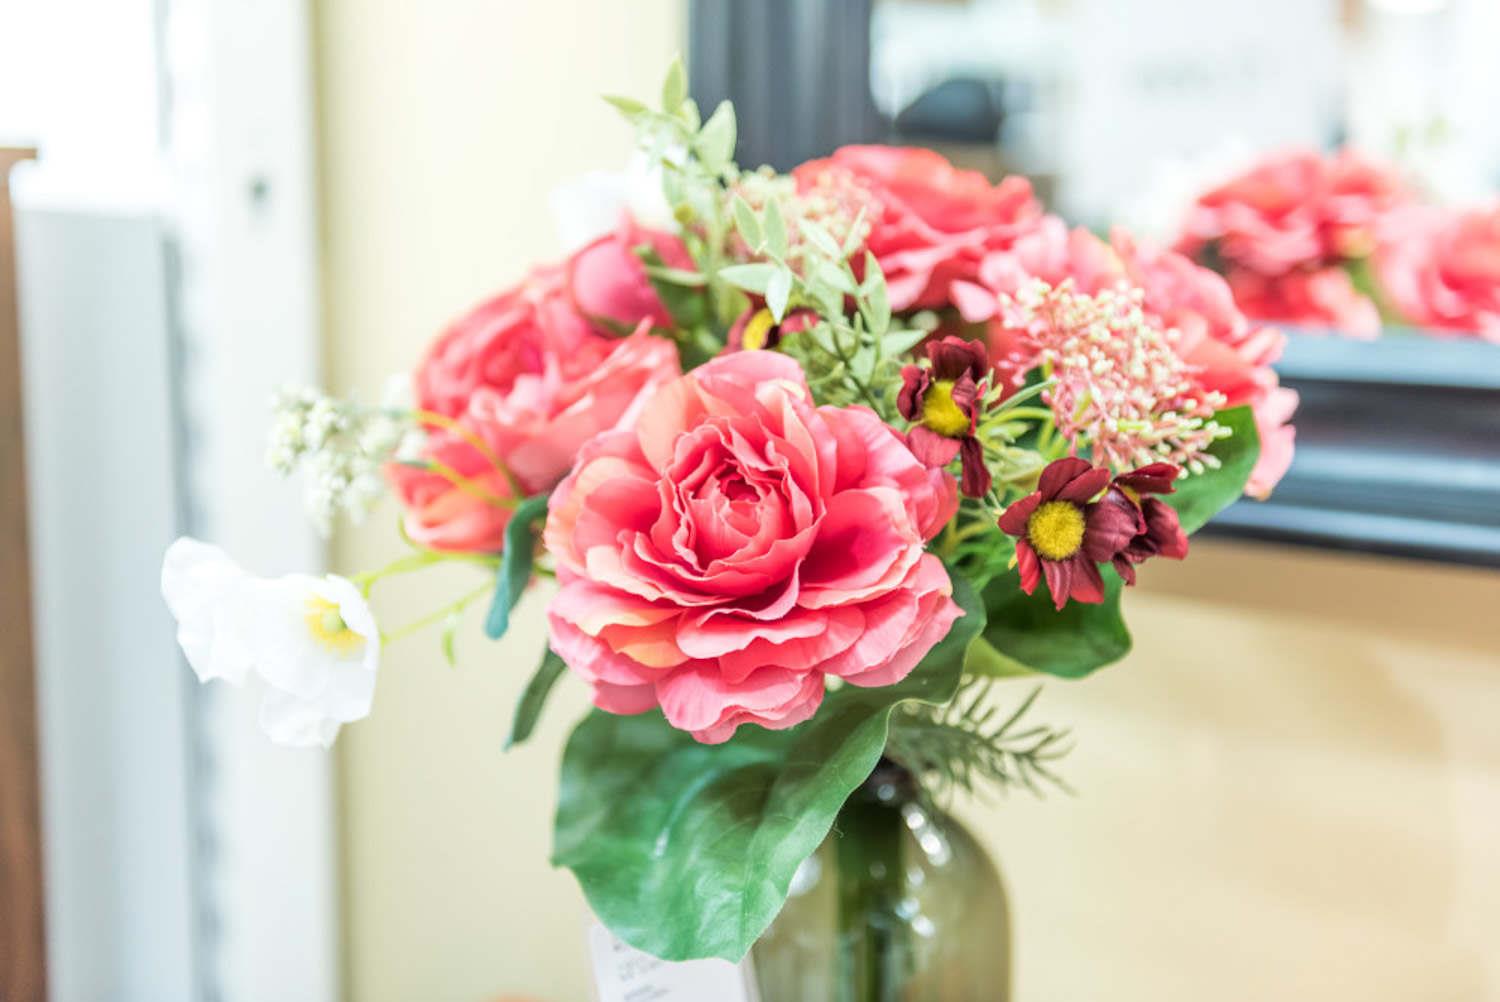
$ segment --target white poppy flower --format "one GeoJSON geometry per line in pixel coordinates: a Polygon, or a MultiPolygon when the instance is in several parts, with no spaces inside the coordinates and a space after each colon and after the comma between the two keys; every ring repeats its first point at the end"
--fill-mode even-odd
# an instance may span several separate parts
{"type": "Polygon", "coordinates": [[[178,625],[178,640],[200,681],[221,679],[239,686],[253,671],[267,686],[260,713],[260,724],[275,744],[331,747],[341,724],[361,719],[370,713],[378,665],[381,635],[361,591],[348,579],[295,574],[273,579],[260,578],[247,573],[217,547],[184,536],[167,548],[162,571],[162,593],[178,625]]]}

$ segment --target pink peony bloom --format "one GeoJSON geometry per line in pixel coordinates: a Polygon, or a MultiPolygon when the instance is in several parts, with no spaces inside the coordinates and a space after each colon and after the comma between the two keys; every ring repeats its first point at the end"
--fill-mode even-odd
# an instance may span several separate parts
{"type": "Polygon", "coordinates": [[[1330,328],[1355,338],[1370,339],[1379,336],[1381,324],[1379,310],[1374,302],[1356,289],[1347,271],[1337,265],[1324,268],[1294,271],[1278,276],[1265,276],[1246,269],[1231,267],[1226,275],[1236,303],[1248,315],[1311,328],[1330,328]]]}
{"type": "Polygon", "coordinates": [[[1375,248],[1376,228],[1385,214],[1411,200],[1411,195],[1394,170],[1372,162],[1348,149],[1328,157],[1310,150],[1293,150],[1269,156],[1252,168],[1200,196],[1191,208],[1177,249],[1192,256],[1212,242],[1225,260],[1268,277],[1344,259],[1366,256],[1375,248]]]}
{"type": "Polygon", "coordinates": [[[1142,308],[1157,325],[1178,331],[1173,347],[1201,391],[1222,394],[1225,407],[1249,405],[1254,413],[1261,444],[1261,453],[1245,492],[1260,499],[1268,496],[1292,463],[1295,433],[1289,421],[1299,399],[1294,391],[1282,388],[1272,365],[1283,351],[1285,336],[1272,328],[1253,325],[1245,318],[1224,278],[1179,254],[1138,243],[1124,231],[1116,231],[1108,244],[1081,228],[1070,230],[1062,220],[1048,216],[1033,233],[1019,239],[1011,249],[988,256],[981,266],[980,281],[957,286],[955,299],[969,322],[990,321],[988,341],[1002,375],[1014,379],[1025,374],[1016,367],[1030,364],[1016,352],[1020,334],[994,319],[999,308],[996,293],[1013,294],[1029,279],[1038,278],[1054,286],[1070,279],[1078,291],[1091,294],[1125,283],[1143,290],[1142,308]]]}
{"type": "Polygon", "coordinates": [[[387,464],[386,476],[403,510],[402,523],[405,533],[416,543],[437,551],[454,552],[493,553],[503,549],[505,527],[511,514],[512,493],[505,474],[463,437],[450,431],[439,431],[430,436],[421,458],[432,464],[428,468],[401,463],[387,464]]]}
{"type": "Polygon", "coordinates": [[[1395,171],[1347,150],[1331,156],[1300,150],[1272,155],[1246,172],[1201,195],[1190,210],[1176,249],[1195,258],[1211,251],[1220,259],[1241,310],[1253,318],[1311,326],[1330,326],[1356,337],[1373,337],[1379,332],[1379,315],[1374,303],[1355,289],[1341,266],[1372,253],[1385,218],[1413,198],[1395,171]]]}
{"type": "Polygon", "coordinates": [[[431,347],[414,378],[419,407],[465,422],[502,458],[527,494],[549,490],[567,472],[583,443],[599,432],[629,426],[650,394],[680,373],[675,347],[669,340],[646,333],[650,320],[642,320],[636,332],[622,339],[598,334],[575,308],[560,269],[538,270],[519,286],[486,301],[455,322],[431,347]]]}
{"type": "Polygon", "coordinates": [[[544,539],[562,586],[548,609],[551,643],[557,653],[594,687],[594,704],[613,713],[639,713],[659,705],[670,723],[707,743],[725,742],[742,723],[784,729],[809,718],[820,703],[828,674],[860,686],[888,686],[905,677],[959,616],[944,566],[923,547],[957,510],[953,477],[919,463],[896,432],[865,408],[815,407],[798,364],[780,353],[748,351],[723,355],[661,389],[630,429],[601,435],[587,444],[572,471],[552,495],[544,539]]]}
{"type": "Polygon", "coordinates": [[[994,186],[979,172],[958,169],[937,153],[926,149],[878,146],[852,146],[840,148],[829,158],[807,162],[792,172],[801,194],[865,206],[871,229],[865,246],[876,257],[887,280],[889,301],[895,310],[946,307],[951,301],[950,286],[954,281],[973,280],[986,253],[1007,247],[1037,224],[1043,214],[1026,178],[1011,176],[994,186]]]}
{"type": "Polygon", "coordinates": [[[1376,259],[1383,291],[1408,322],[1437,330],[1476,333],[1487,340],[1500,342],[1500,204],[1488,208],[1456,213],[1436,208],[1414,209],[1402,216],[1384,237],[1376,259]]]}
{"type": "Polygon", "coordinates": [[[634,249],[648,244],[666,266],[694,271],[696,266],[686,248],[675,235],[639,227],[627,218],[615,231],[598,239],[576,252],[567,263],[568,285],[579,312],[605,328],[605,333],[621,333],[635,329],[643,320],[649,320],[653,328],[671,329],[674,323],[647,276],[644,264],[634,249]]]}

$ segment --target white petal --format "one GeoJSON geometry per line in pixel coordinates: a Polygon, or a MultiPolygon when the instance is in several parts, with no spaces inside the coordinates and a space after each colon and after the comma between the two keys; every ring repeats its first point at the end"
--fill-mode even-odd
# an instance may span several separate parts
{"type": "Polygon", "coordinates": [[[338,733],[340,725],[323,714],[319,706],[273,688],[268,688],[261,705],[259,716],[260,726],[274,744],[295,747],[331,747],[338,733]]]}
{"type": "Polygon", "coordinates": [[[193,669],[201,681],[220,678],[239,685],[252,664],[248,653],[224,631],[223,612],[237,601],[236,596],[251,577],[219,548],[188,537],[181,537],[168,547],[163,562],[161,584],[162,594],[178,625],[177,639],[193,669]]]}
{"type": "Polygon", "coordinates": [[[593,171],[558,184],[550,193],[548,201],[553,216],[555,232],[565,252],[570,254],[619,227],[626,206],[627,190],[625,177],[615,172],[593,171]]]}
{"type": "Polygon", "coordinates": [[[254,597],[239,606],[244,618],[241,631],[252,638],[254,668],[269,686],[315,708],[329,720],[347,722],[368,716],[372,703],[381,644],[377,624],[357,586],[339,577],[315,578],[303,575],[289,575],[275,580],[255,582],[245,590],[254,597]],[[358,648],[346,654],[325,645],[314,635],[307,622],[308,604],[317,598],[335,604],[348,627],[365,639],[358,648]]]}

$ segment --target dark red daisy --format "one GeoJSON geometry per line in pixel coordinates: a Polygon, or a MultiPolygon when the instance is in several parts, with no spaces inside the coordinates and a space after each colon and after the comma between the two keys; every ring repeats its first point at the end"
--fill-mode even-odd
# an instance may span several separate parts
{"type": "Polygon", "coordinates": [[[930,466],[944,466],[961,454],[962,468],[961,491],[971,497],[981,497],[990,491],[991,476],[984,462],[982,446],[975,433],[989,365],[985,345],[951,336],[927,343],[928,366],[908,365],[902,369],[903,382],[897,401],[899,413],[913,424],[907,435],[908,444],[919,460],[930,466]]]}
{"type": "Polygon", "coordinates": [[[1112,561],[1140,532],[1141,513],[1111,500],[1092,501],[1111,484],[1109,469],[1092,467],[1086,460],[1070,457],[1054,461],[1042,472],[1037,491],[1009,506],[999,519],[999,528],[1017,539],[1016,552],[1022,590],[1030,595],[1044,576],[1055,607],[1061,610],[1070,598],[1085,603],[1103,602],[1104,586],[1098,564],[1112,561]]]}
{"type": "Polygon", "coordinates": [[[765,349],[774,349],[784,335],[793,334],[809,328],[816,324],[818,316],[815,311],[804,308],[793,310],[778,324],[769,308],[753,303],[740,314],[729,331],[727,338],[727,348],[731,351],[765,349]]]}
{"type": "Polygon", "coordinates": [[[1181,468],[1165,462],[1151,464],[1114,478],[1103,502],[1136,514],[1138,531],[1113,559],[1115,568],[1128,585],[1136,581],[1135,566],[1154,556],[1161,556],[1179,560],[1186,557],[1189,545],[1187,534],[1182,530],[1176,510],[1155,496],[1175,492],[1174,482],[1181,474],[1181,468]]]}

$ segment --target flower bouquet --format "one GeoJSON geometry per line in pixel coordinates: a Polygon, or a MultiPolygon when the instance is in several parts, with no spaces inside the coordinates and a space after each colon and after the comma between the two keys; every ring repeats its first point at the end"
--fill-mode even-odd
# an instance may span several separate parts
{"type": "Polygon", "coordinates": [[[269,460],[278,471],[306,470],[315,518],[362,514],[388,486],[409,552],[386,568],[353,576],[254,578],[210,545],[182,539],[166,554],[162,585],[199,678],[264,681],[263,726],[279,742],[324,746],[372,706],[380,646],[407,630],[381,633],[367,600],[379,580],[452,561],[473,565],[476,587],[431,615],[450,661],[459,613],[484,602],[486,633],[498,640],[529,581],[548,578],[548,645],[514,712],[506,747],[525,741],[563,678],[589,686],[595,708],[574,728],[563,757],[553,861],[572,870],[599,919],[623,940],[662,959],[743,958],[771,924],[834,824],[859,865],[842,876],[835,961],[867,999],[918,973],[923,957],[901,951],[878,884],[900,868],[889,823],[866,810],[895,791],[928,806],[953,789],[1053,783],[1062,733],[1017,722],[1036,696],[1020,694],[1001,712],[1006,678],[1083,677],[1129,651],[1120,594],[1153,558],[1184,559],[1190,535],[1243,493],[1266,494],[1291,458],[1293,397],[1270,370],[1281,336],[1246,321],[1222,278],[1173,252],[1094,236],[1045,213],[1021,177],[993,184],[922,149],[848,147],[785,175],[736,167],[733,107],[702,119],[675,64],[657,106],[610,98],[637,131],[645,170],[658,186],[588,245],[472,309],[437,336],[411,377],[412,400],[371,406],[300,391],[279,398],[269,460]]]}

